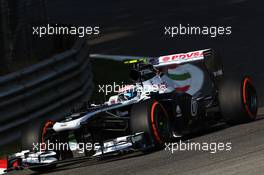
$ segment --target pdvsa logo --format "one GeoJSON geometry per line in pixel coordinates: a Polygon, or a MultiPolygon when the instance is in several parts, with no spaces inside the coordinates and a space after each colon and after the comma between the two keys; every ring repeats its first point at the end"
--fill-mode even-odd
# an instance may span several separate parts
{"type": "Polygon", "coordinates": [[[159,58],[159,62],[162,63],[164,63],[172,61],[180,61],[178,62],[189,60],[194,60],[198,58],[199,60],[199,58],[203,58],[204,54],[203,56],[203,51],[196,51],[192,52],[186,53],[171,55],[163,56],[159,58]]]}

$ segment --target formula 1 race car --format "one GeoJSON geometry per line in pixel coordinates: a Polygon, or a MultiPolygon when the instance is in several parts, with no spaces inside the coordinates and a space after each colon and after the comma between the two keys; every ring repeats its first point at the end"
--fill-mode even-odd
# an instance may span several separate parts
{"type": "Polygon", "coordinates": [[[14,167],[28,167],[35,171],[42,171],[56,166],[56,163],[73,157],[73,150],[83,151],[86,156],[95,157],[115,154],[137,150],[148,151],[163,147],[165,143],[170,141],[174,138],[180,138],[186,134],[195,132],[205,127],[212,126],[224,122],[230,125],[256,120],[258,106],[257,101],[257,94],[250,77],[234,78],[224,76],[223,68],[220,59],[211,48],[187,53],[163,56],[157,58],[128,60],[124,63],[129,64],[131,70],[130,75],[132,84],[120,88],[118,94],[113,96],[103,104],[97,105],[93,105],[89,104],[83,111],[71,114],[61,121],[56,121],[48,120],[40,127],[38,144],[34,145],[36,149],[25,151],[10,157],[8,163],[8,169],[17,169],[14,167]],[[73,149],[77,146],[78,149],[73,149]]]}

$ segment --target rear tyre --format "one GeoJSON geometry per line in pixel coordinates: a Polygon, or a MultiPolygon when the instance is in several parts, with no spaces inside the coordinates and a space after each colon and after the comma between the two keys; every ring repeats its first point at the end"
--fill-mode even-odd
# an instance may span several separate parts
{"type": "Polygon", "coordinates": [[[141,132],[144,132],[146,145],[148,147],[155,148],[159,148],[163,146],[165,142],[169,141],[171,138],[171,134],[172,132],[170,119],[166,109],[165,108],[161,103],[155,100],[147,100],[134,105],[133,105],[131,110],[130,127],[133,134],[141,132]]]}
{"type": "Polygon", "coordinates": [[[220,83],[219,88],[219,101],[222,115],[226,122],[226,123],[231,124],[236,124],[248,122],[256,120],[258,106],[257,99],[257,94],[254,86],[250,77],[246,76],[245,77],[238,79],[225,79],[220,83]]]}

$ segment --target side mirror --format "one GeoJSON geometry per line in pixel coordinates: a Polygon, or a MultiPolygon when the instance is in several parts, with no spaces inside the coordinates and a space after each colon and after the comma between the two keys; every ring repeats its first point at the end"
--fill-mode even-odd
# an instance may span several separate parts
{"type": "Polygon", "coordinates": [[[130,70],[130,78],[135,81],[138,81],[140,78],[140,74],[141,76],[140,72],[134,69],[130,70]]]}

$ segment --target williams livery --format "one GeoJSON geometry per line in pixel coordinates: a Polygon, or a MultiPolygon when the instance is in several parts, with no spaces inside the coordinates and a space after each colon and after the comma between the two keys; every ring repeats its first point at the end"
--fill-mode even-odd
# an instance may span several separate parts
{"type": "Polygon", "coordinates": [[[84,155],[92,158],[139,150],[144,152],[161,148],[168,142],[175,138],[179,139],[183,136],[190,133],[196,132],[202,129],[214,126],[220,123],[224,123],[231,125],[255,120],[257,112],[257,95],[250,77],[246,76],[236,78],[232,77],[227,77],[224,73],[220,58],[213,49],[206,49],[193,52],[163,56],[155,58],[146,59],[126,60],[125,63],[129,64],[130,70],[131,84],[121,89],[119,93],[111,97],[105,103],[97,105],[88,103],[80,112],[75,112],[68,116],[62,121],[55,121],[49,120],[43,123],[39,129],[39,132],[34,132],[31,137],[38,138],[34,141],[43,149],[32,149],[32,142],[27,143],[30,147],[27,150],[8,157],[6,171],[27,167],[35,171],[44,171],[55,167],[57,163],[75,158],[73,149],[61,149],[61,145],[66,145],[79,144],[79,151],[89,143],[89,149],[83,149],[84,155]],[[47,144],[60,145],[49,150],[47,144]]]}

